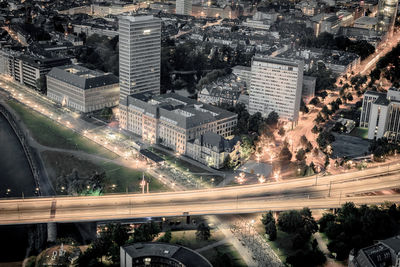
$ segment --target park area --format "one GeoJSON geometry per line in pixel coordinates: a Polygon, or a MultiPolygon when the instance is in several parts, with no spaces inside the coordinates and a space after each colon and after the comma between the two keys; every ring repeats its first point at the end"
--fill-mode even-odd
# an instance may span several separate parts
{"type": "MultiPolygon", "coordinates": [[[[143,175],[142,171],[121,166],[113,161],[118,159],[118,155],[106,149],[73,131],[14,101],[9,101],[8,104],[16,111],[34,139],[42,145],[50,148],[41,152],[41,156],[44,162],[50,180],[57,194],[65,194],[66,192],[57,187],[57,179],[62,176],[73,175],[74,171],[81,178],[89,177],[95,174],[104,174],[102,193],[137,193],[141,192],[140,183],[142,179],[143,175]],[[51,148],[69,149],[71,153],[59,151],[52,151],[51,148]]],[[[145,178],[149,183],[149,191],[154,192],[167,191],[168,187],[159,182],[158,180],[146,173],[145,178]]]]}

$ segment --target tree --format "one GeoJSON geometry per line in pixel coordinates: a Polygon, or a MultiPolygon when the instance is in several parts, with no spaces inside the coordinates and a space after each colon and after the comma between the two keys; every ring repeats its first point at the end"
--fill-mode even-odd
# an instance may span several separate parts
{"type": "Polygon", "coordinates": [[[284,136],[285,134],[285,129],[282,127],[281,126],[278,132],[278,133],[280,136],[284,136]]]}
{"type": "Polygon", "coordinates": [[[267,213],[262,215],[262,217],[261,221],[264,226],[266,226],[269,222],[274,221],[275,221],[275,220],[271,211],[270,211],[267,213]]]}
{"type": "Polygon", "coordinates": [[[263,120],[262,116],[260,112],[258,112],[250,116],[250,118],[248,124],[249,125],[248,128],[249,131],[258,133],[261,126],[263,122],[263,120]]]}
{"type": "Polygon", "coordinates": [[[328,225],[329,224],[334,222],[336,218],[336,216],[331,213],[324,213],[323,215],[318,221],[320,232],[324,233],[328,225]]]}
{"type": "Polygon", "coordinates": [[[196,239],[201,240],[208,240],[211,236],[210,228],[209,226],[204,224],[205,223],[200,223],[198,227],[196,233],[196,239]]]}
{"type": "Polygon", "coordinates": [[[303,146],[307,146],[308,141],[309,142],[306,136],[304,135],[303,134],[300,138],[300,142],[302,145],[303,146]]]}
{"type": "Polygon", "coordinates": [[[299,161],[303,161],[305,159],[306,153],[304,149],[302,148],[301,148],[297,151],[296,155],[296,159],[299,161]]]}
{"type": "Polygon", "coordinates": [[[42,94],[46,94],[47,92],[47,81],[45,76],[39,76],[41,77],[36,80],[36,84],[37,90],[39,90],[42,94]]]}
{"type": "Polygon", "coordinates": [[[318,97],[314,97],[314,98],[310,100],[309,104],[311,104],[315,106],[319,104],[320,102],[318,97]]]}
{"type": "Polygon", "coordinates": [[[319,133],[319,129],[315,124],[314,126],[311,131],[313,131],[311,132],[315,134],[319,133]]]}
{"type": "Polygon", "coordinates": [[[167,230],[164,235],[165,236],[162,236],[159,240],[159,242],[162,242],[169,243],[172,238],[172,235],[170,230],[167,230]]]}
{"type": "Polygon", "coordinates": [[[317,116],[314,121],[318,124],[324,122],[325,122],[325,120],[322,116],[320,111],[317,115],[317,116]]]}
{"type": "Polygon", "coordinates": [[[289,149],[287,145],[285,145],[280,152],[279,156],[281,160],[287,162],[291,160],[292,156],[292,154],[289,149]]]}
{"type": "Polygon", "coordinates": [[[353,97],[351,93],[348,93],[346,98],[348,99],[346,100],[353,101],[353,97]]]}
{"type": "Polygon", "coordinates": [[[332,133],[325,131],[324,131],[320,133],[316,140],[318,144],[320,149],[324,150],[328,145],[335,141],[335,137],[332,134],[332,133]]]}
{"type": "Polygon", "coordinates": [[[270,112],[266,120],[266,123],[271,126],[276,126],[278,122],[279,118],[279,116],[275,111],[271,111],[273,112],[270,112]]]}
{"type": "Polygon", "coordinates": [[[273,221],[269,222],[265,227],[266,234],[268,234],[268,238],[271,242],[272,241],[276,240],[277,236],[277,231],[275,221],[274,219],[273,221]]]}
{"type": "Polygon", "coordinates": [[[142,224],[136,229],[135,229],[133,237],[129,242],[131,243],[138,242],[148,242],[153,240],[160,232],[160,230],[159,225],[152,221],[150,223],[146,223],[142,224]]]}
{"type": "Polygon", "coordinates": [[[308,107],[307,107],[302,98],[301,97],[300,107],[300,111],[304,113],[308,113],[309,111],[308,107]]]}

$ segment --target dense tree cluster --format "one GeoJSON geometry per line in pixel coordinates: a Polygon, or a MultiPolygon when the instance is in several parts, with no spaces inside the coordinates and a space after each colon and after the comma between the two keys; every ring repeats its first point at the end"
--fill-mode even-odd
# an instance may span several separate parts
{"type": "MultiPolygon", "coordinates": [[[[321,62],[317,62],[319,63],[313,65],[312,68],[305,72],[304,75],[312,76],[317,78],[316,81],[316,86],[315,90],[317,94],[327,89],[334,89],[335,87],[336,77],[331,71],[327,69],[324,63],[321,62]]],[[[321,96],[324,98],[323,94],[321,96]]]]}
{"type": "Polygon", "coordinates": [[[388,142],[389,141],[385,138],[379,138],[381,139],[374,140],[370,143],[369,150],[374,156],[374,160],[379,161],[383,161],[386,156],[389,155],[393,154],[396,150],[400,152],[400,146],[394,143],[388,142]]]}
{"type": "Polygon", "coordinates": [[[79,62],[82,62],[85,67],[92,69],[96,69],[101,70],[105,72],[110,72],[118,76],[119,72],[118,35],[110,40],[108,37],[93,34],[86,39],[86,46],[81,47],[75,50],[75,56],[79,62]]]}
{"type": "Polygon", "coordinates": [[[267,234],[270,241],[272,241],[276,240],[277,236],[277,233],[276,222],[271,211],[270,211],[267,213],[262,215],[262,217],[261,221],[264,226],[266,234],[267,234]]]}
{"type": "Polygon", "coordinates": [[[97,194],[101,193],[104,187],[105,173],[95,173],[87,177],[83,177],[78,174],[77,170],[74,169],[71,174],[59,176],[56,181],[56,185],[57,191],[61,193],[66,192],[68,195],[97,194]]]}
{"type": "Polygon", "coordinates": [[[334,49],[341,50],[357,54],[363,59],[364,59],[375,52],[375,48],[365,40],[359,40],[353,41],[348,38],[343,36],[339,36],[335,38],[332,34],[325,32],[316,37],[312,34],[305,36],[300,41],[300,45],[308,47],[312,47],[328,49],[334,49]]]}
{"type": "Polygon", "coordinates": [[[400,79],[400,44],[396,46],[395,46],[391,51],[384,56],[380,58],[381,59],[377,62],[376,67],[370,74],[370,78],[374,81],[379,79],[382,74],[387,79],[393,83],[399,81],[400,79]]]}
{"type": "MultiPolygon", "coordinates": [[[[179,89],[185,87],[192,93],[195,93],[195,84],[199,81],[211,71],[216,70],[226,71],[232,67],[238,65],[242,65],[249,66],[251,59],[254,54],[253,51],[245,53],[243,47],[238,47],[235,49],[225,45],[217,47],[206,41],[200,45],[194,41],[188,41],[182,44],[175,44],[173,40],[168,40],[162,45],[161,60],[161,92],[164,93],[168,90],[173,89],[179,89]],[[173,78],[170,76],[173,72],[173,78]]],[[[200,85],[204,84],[210,78],[206,78],[200,85]]]]}
{"type": "Polygon", "coordinates": [[[323,131],[318,135],[317,140],[316,140],[318,144],[320,149],[322,150],[326,149],[326,147],[330,144],[335,141],[335,138],[332,133],[325,131],[323,131]]]}
{"type": "Polygon", "coordinates": [[[115,265],[119,264],[120,258],[120,246],[137,242],[146,242],[151,241],[159,234],[160,230],[159,225],[153,222],[142,224],[134,231],[133,235],[129,234],[129,229],[126,225],[116,224],[108,224],[100,230],[99,237],[93,241],[86,251],[78,258],[78,266],[83,266],[87,267],[92,266],[104,266],[101,262],[103,257],[105,257],[115,265]]]}
{"type": "MultiPolygon", "coordinates": [[[[326,260],[324,254],[319,250],[317,242],[315,239],[310,243],[311,236],[318,231],[318,226],[312,215],[311,211],[307,208],[303,208],[301,211],[292,210],[281,213],[278,220],[278,228],[291,236],[291,241],[293,249],[296,249],[296,252],[286,258],[286,263],[294,267],[299,267],[308,266],[310,267],[322,265],[326,260]]],[[[268,218],[268,213],[264,218],[268,218]]]]}
{"type": "Polygon", "coordinates": [[[201,240],[208,240],[211,236],[211,234],[210,227],[204,223],[200,223],[198,226],[196,233],[196,239],[201,240]]]}
{"type": "Polygon", "coordinates": [[[325,214],[319,221],[321,232],[325,233],[330,240],[328,248],[331,252],[336,254],[337,259],[342,260],[347,258],[351,249],[359,249],[373,244],[374,240],[384,239],[395,235],[399,230],[400,208],[393,204],[387,204],[380,207],[372,206],[371,207],[364,205],[358,208],[352,203],[345,203],[339,210],[337,215],[325,214]]]}

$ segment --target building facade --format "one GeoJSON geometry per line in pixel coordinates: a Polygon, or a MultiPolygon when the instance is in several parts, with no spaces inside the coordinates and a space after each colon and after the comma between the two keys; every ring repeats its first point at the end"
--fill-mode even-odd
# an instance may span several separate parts
{"type": "Polygon", "coordinates": [[[368,128],[368,139],[377,139],[385,137],[392,142],[400,142],[400,89],[391,87],[387,93],[382,93],[370,91],[365,93],[364,96],[362,110],[360,118],[360,126],[368,128]]]}
{"type": "Polygon", "coordinates": [[[377,31],[381,33],[385,32],[389,32],[389,36],[392,33],[397,13],[398,4],[398,0],[379,0],[378,6],[377,21],[377,31]]]}
{"type": "Polygon", "coordinates": [[[0,72],[11,77],[16,81],[22,84],[38,90],[40,90],[37,85],[37,80],[43,77],[54,67],[66,65],[71,63],[70,59],[66,58],[49,58],[39,57],[27,55],[9,50],[0,50],[0,68],[0,72]]]}
{"type": "Polygon", "coordinates": [[[176,3],[176,14],[185,15],[192,15],[192,0],[177,0],[176,3]]]}
{"type": "Polygon", "coordinates": [[[53,68],[47,75],[47,96],[51,99],[63,105],[85,113],[102,109],[106,107],[112,107],[118,105],[119,99],[119,89],[118,78],[112,74],[91,70],[78,65],[68,65],[66,66],[53,68]]]}
{"type": "Polygon", "coordinates": [[[127,106],[120,106],[120,127],[141,136],[143,140],[152,143],[157,143],[169,148],[181,154],[186,154],[187,150],[187,142],[195,139],[207,132],[212,132],[225,137],[231,136],[237,124],[237,115],[228,111],[187,98],[174,93],[159,95],[152,93],[140,93],[127,97],[127,106]]]}
{"type": "Polygon", "coordinates": [[[303,61],[297,61],[280,58],[266,57],[253,57],[251,71],[252,73],[249,106],[249,113],[252,114],[259,112],[266,118],[270,112],[275,111],[281,119],[289,121],[293,123],[293,125],[297,125],[302,89],[304,65],[303,61]]]}
{"type": "Polygon", "coordinates": [[[251,67],[249,67],[237,65],[238,66],[233,67],[232,69],[232,73],[236,75],[240,80],[244,81],[247,87],[250,87],[251,81],[251,75],[252,77],[251,71],[251,67]]]}
{"type": "Polygon", "coordinates": [[[203,134],[195,139],[187,143],[187,150],[186,155],[191,158],[204,164],[205,165],[218,169],[222,168],[228,155],[233,164],[236,165],[240,157],[239,154],[240,145],[240,141],[238,137],[233,138],[229,140],[215,133],[211,132],[208,132],[203,134]]]}
{"type": "Polygon", "coordinates": [[[155,92],[159,93],[160,89],[160,73],[161,51],[161,23],[160,19],[150,16],[121,16],[119,19],[119,67],[120,89],[120,104],[126,104],[127,96],[135,93],[146,92],[155,92]]]}

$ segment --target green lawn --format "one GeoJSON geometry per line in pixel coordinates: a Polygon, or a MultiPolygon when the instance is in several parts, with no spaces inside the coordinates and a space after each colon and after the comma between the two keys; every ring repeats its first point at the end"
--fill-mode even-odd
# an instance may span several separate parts
{"type": "Polygon", "coordinates": [[[24,123],[30,131],[34,139],[41,144],[47,146],[75,150],[80,150],[88,153],[100,155],[111,159],[119,157],[118,155],[102,147],[88,139],[63,126],[60,125],[48,118],[12,100],[8,101],[8,103],[19,115],[24,123]]]}
{"type": "Polygon", "coordinates": [[[196,230],[190,230],[174,231],[170,234],[172,234],[172,238],[170,242],[170,243],[174,244],[178,244],[195,250],[211,244],[220,240],[224,238],[224,235],[219,231],[214,230],[216,229],[212,229],[211,232],[211,238],[208,240],[197,240],[196,237],[196,230]]]}
{"type": "Polygon", "coordinates": [[[358,127],[354,128],[352,132],[349,134],[352,136],[359,137],[363,139],[367,139],[368,135],[368,128],[367,128],[358,127]]]}
{"type": "Polygon", "coordinates": [[[201,254],[210,261],[210,263],[214,266],[219,267],[223,267],[219,264],[218,266],[218,258],[225,254],[230,258],[233,267],[245,267],[247,266],[238,252],[232,245],[228,244],[224,244],[219,246],[218,246],[208,250],[206,250],[200,253],[201,254]]]}
{"type": "Polygon", "coordinates": [[[265,231],[264,227],[260,221],[257,221],[256,225],[255,226],[256,230],[266,241],[269,245],[274,251],[284,264],[284,261],[285,263],[287,257],[295,252],[295,251],[292,247],[292,235],[279,230],[277,232],[277,239],[274,241],[270,241],[266,235],[265,236],[265,231]]]}
{"type": "MultiPolygon", "coordinates": [[[[125,193],[127,189],[130,193],[134,192],[139,193],[141,192],[139,185],[142,179],[142,172],[124,167],[111,163],[104,162],[100,163],[94,163],[90,161],[80,159],[72,154],[50,151],[42,151],[42,157],[54,188],[56,187],[56,180],[58,176],[71,174],[74,169],[78,171],[79,176],[86,177],[96,172],[101,173],[105,171],[106,175],[104,193],[125,193]]],[[[156,179],[149,175],[145,174],[146,179],[150,181],[149,188],[150,192],[167,191],[168,188],[156,179]]]]}
{"type": "MultiPolygon", "coordinates": [[[[106,193],[121,192],[126,192],[127,189],[129,193],[130,192],[141,192],[140,183],[142,181],[142,177],[143,173],[140,171],[124,167],[111,163],[104,163],[100,165],[106,171],[106,183],[107,187],[105,190],[106,193]],[[112,189],[112,185],[116,185],[115,189],[112,189]]],[[[168,187],[155,178],[146,173],[144,173],[146,181],[149,181],[149,192],[156,192],[167,191],[168,187]]]]}

